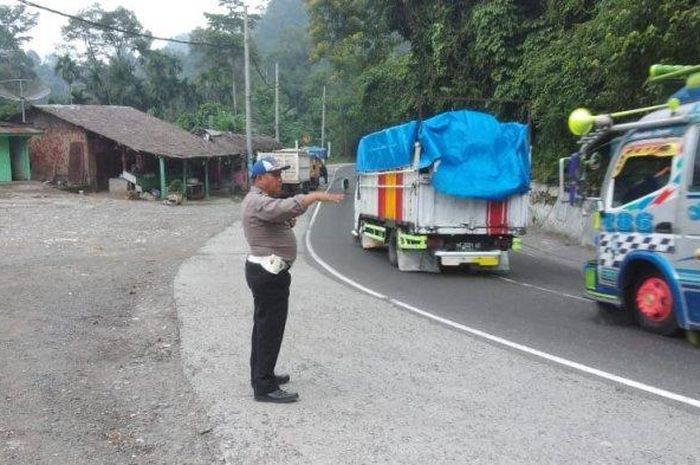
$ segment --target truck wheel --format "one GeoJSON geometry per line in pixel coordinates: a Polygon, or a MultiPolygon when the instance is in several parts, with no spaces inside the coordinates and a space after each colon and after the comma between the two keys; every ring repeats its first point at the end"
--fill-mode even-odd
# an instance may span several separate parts
{"type": "Polygon", "coordinates": [[[359,243],[363,242],[362,241],[362,232],[364,223],[365,222],[360,220],[357,224],[357,230],[356,228],[357,235],[353,235],[354,240],[359,243]]]}
{"type": "Polygon", "coordinates": [[[641,275],[635,282],[632,291],[630,302],[640,326],[646,330],[662,335],[669,336],[673,335],[679,331],[674,310],[675,305],[671,288],[661,273],[655,271],[641,275]]]}
{"type": "Polygon", "coordinates": [[[397,235],[393,228],[389,234],[388,241],[388,257],[390,264],[394,267],[398,267],[398,260],[397,239],[397,235]]]}

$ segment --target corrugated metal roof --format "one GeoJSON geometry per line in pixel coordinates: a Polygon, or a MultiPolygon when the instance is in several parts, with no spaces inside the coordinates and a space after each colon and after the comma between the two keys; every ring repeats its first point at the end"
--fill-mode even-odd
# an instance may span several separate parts
{"type": "Polygon", "coordinates": [[[30,136],[39,135],[43,134],[43,131],[32,127],[23,125],[4,122],[0,122],[0,135],[30,136]]]}
{"type": "Polygon", "coordinates": [[[172,158],[214,157],[218,156],[235,155],[228,146],[215,145],[176,126],[130,107],[105,105],[36,105],[34,108],[117,142],[136,151],[172,158]]]}

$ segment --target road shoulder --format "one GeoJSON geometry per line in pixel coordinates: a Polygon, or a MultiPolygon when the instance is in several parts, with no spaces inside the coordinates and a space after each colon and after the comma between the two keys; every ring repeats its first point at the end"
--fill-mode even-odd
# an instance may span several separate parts
{"type": "Polygon", "coordinates": [[[246,248],[238,222],[211,241],[181,267],[175,282],[175,294],[181,328],[183,361],[186,373],[214,423],[226,463],[276,464],[341,463],[606,463],[611,462],[648,463],[663,456],[666,463],[692,463],[685,452],[695,447],[696,414],[605,382],[504,349],[406,312],[389,303],[355,291],[320,273],[301,256],[294,266],[290,315],[279,367],[292,375],[291,389],[300,391],[300,403],[282,406],[253,402],[248,377],[249,340],[252,323],[252,302],[242,274],[246,248]],[[641,426],[655,424],[654,431],[641,426]]]}

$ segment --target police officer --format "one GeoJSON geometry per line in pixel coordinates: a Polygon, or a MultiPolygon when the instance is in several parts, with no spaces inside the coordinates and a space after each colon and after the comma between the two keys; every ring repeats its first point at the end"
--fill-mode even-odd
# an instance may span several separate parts
{"type": "Polygon", "coordinates": [[[250,249],[245,266],[246,281],[254,297],[254,323],[252,335],[251,366],[251,381],[255,400],[264,402],[287,403],[298,400],[298,394],[280,389],[280,385],[289,382],[289,375],[276,375],[274,371],[282,341],[288,312],[288,301],[291,278],[289,271],[297,255],[296,239],[292,229],[298,216],[302,215],[313,202],[339,202],[345,197],[341,194],[333,194],[322,192],[314,192],[304,195],[300,194],[286,199],[278,198],[282,189],[281,172],[290,166],[280,166],[273,157],[259,159],[253,166],[251,172],[253,183],[242,204],[244,233],[250,249]]]}

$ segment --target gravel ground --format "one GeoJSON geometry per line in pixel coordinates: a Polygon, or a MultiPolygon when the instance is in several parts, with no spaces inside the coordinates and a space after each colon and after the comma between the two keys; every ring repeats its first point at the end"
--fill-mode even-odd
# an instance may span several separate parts
{"type": "Polygon", "coordinates": [[[173,298],[173,281],[181,263],[238,217],[238,203],[222,198],[175,207],[164,206],[160,202],[130,201],[111,198],[106,195],[80,195],[65,193],[39,183],[26,182],[0,185],[0,346],[0,464],[209,464],[219,462],[221,453],[212,434],[212,427],[181,368],[179,328],[173,298]]]}

